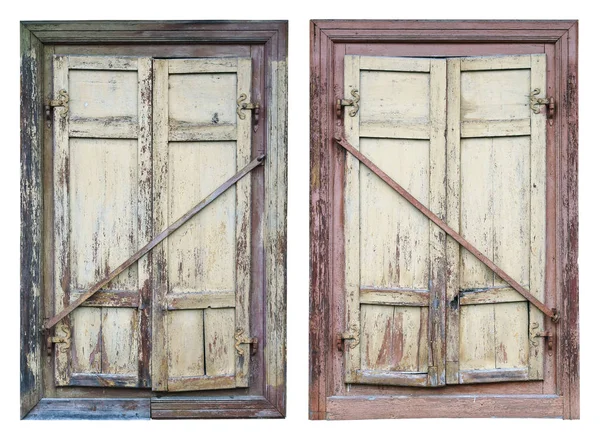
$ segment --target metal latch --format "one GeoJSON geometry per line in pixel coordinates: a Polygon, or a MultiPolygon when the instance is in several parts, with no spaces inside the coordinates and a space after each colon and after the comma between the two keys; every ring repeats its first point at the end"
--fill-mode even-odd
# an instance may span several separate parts
{"type": "MultiPolygon", "coordinates": [[[[549,352],[553,352],[554,340],[554,335],[551,330],[547,330],[543,331],[535,332],[539,327],[539,323],[536,322],[532,324],[531,331],[531,338],[545,338],[549,352]]],[[[534,341],[531,342],[535,347],[539,344],[534,341]]],[[[548,354],[551,355],[551,353],[548,354]]]]}
{"type": "Polygon", "coordinates": [[[355,117],[359,110],[359,104],[360,98],[359,93],[357,89],[352,89],[351,94],[355,99],[337,99],[336,104],[336,113],[338,118],[342,118],[342,108],[345,106],[349,106],[353,108],[349,110],[349,117],[355,117]]]}
{"type": "Polygon", "coordinates": [[[344,341],[351,340],[350,348],[355,348],[359,343],[359,338],[358,331],[355,327],[344,332],[337,334],[336,341],[336,346],[339,351],[343,351],[344,347],[344,341]]]}
{"type": "Polygon", "coordinates": [[[63,89],[58,92],[58,97],[55,99],[51,99],[45,106],[46,118],[47,122],[52,120],[52,116],[51,112],[52,108],[57,107],[61,107],[63,108],[59,116],[64,117],[68,114],[69,106],[69,96],[66,90],[63,89]]]}
{"type": "Polygon", "coordinates": [[[47,332],[47,338],[46,343],[48,356],[50,356],[52,353],[53,344],[57,343],[64,344],[64,346],[67,350],[70,346],[71,342],[71,335],[70,330],[65,326],[63,325],[56,328],[56,331],[60,330],[64,336],[51,336],[47,332]]]}
{"type": "Polygon", "coordinates": [[[540,105],[548,105],[547,116],[551,125],[552,125],[555,111],[555,101],[553,97],[546,98],[542,98],[536,97],[542,92],[538,87],[531,92],[529,96],[530,100],[530,107],[534,114],[540,114],[540,105]]]}
{"type": "Polygon", "coordinates": [[[237,329],[234,336],[236,341],[235,344],[235,348],[239,356],[244,354],[243,348],[240,348],[241,344],[251,344],[251,355],[255,355],[258,349],[258,337],[253,337],[249,338],[244,336],[244,329],[237,329]]]}
{"type": "Polygon", "coordinates": [[[248,110],[252,111],[253,115],[254,131],[256,132],[259,120],[260,107],[260,103],[242,103],[247,99],[247,95],[243,92],[237,100],[237,114],[241,120],[245,120],[246,116],[242,111],[244,110],[248,110]]]}

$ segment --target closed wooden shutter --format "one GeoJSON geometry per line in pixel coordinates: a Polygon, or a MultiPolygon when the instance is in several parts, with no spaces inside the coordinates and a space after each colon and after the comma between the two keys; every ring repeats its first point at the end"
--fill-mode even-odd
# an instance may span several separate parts
{"type": "MultiPolygon", "coordinates": [[[[249,337],[250,248],[251,240],[250,179],[245,177],[155,249],[154,253],[155,279],[153,337],[153,389],[160,391],[175,391],[243,387],[248,386],[250,349],[248,344],[236,344],[236,337],[249,337]]],[[[251,60],[242,58],[154,60],[154,230],[162,230],[249,162],[251,153],[250,137],[252,118],[248,111],[238,113],[236,102],[245,94],[249,103],[251,78],[251,60]]]]}
{"type": "MultiPolygon", "coordinates": [[[[545,55],[451,59],[423,59],[346,56],[344,68],[345,97],[355,96],[359,108],[344,108],[344,132],[347,140],[439,217],[457,231],[540,300],[544,302],[545,232],[545,114],[532,111],[529,94],[535,89],[545,90],[545,55]]],[[[345,289],[346,299],[345,370],[347,383],[425,386],[465,383],[543,379],[543,340],[535,335],[543,331],[544,315],[430,221],[351,155],[347,155],[344,182],[345,289]]]]}
{"type": "MultiPolygon", "coordinates": [[[[182,59],[174,60],[144,58],[55,56],[54,63],[54,95],[68,97],[67,102],[55,102],[53,113],[54,130],[55,230],[55,310],[57,314],[250,162],[252,113],[242,106],[251,102],[251,60],[247,58],[182,59]]],[[[250,340],[249,314],[251,263],[251,177],[245,176],[174,233],[59,322],[56,328],[56,350],[56,385],[148,387],[158,391],[181,391],[247,387],[249,382],[250,340]]]]}
{"type": "MultiPolygon", "coordinates": [[[[528,96],[536,89],[545,90],[545,54],[508,57],[452,59],[448,61],[448,223],[537,298],[544,302],[545,257],[546,141],[546,115],[533,113],[528,96]]],[[[449,238],[447,247],[449,304],[447,332],[447,383],[465,383],[543,379],[544,341],[535,334],[544,331],[544,315],[469,253],[449,238]]]]}
{"type": "MultiPolygon", "coordinates": [[[[150,239],[152,230],[151,191],[151,58],[55,56],[54,61],[54,93],[56,97],[63,91],[69,95],[68,106],[54,108],[54,249],[54,309],[56,314],[150,239]]],[[[148,257],[144,257],[58,324],[56,333],[70,339],[70,343],[57,343],[55,359],[55,381],[57,385],[111,386],[145,386],[149,385],[148,350],[142,347],[142,337],[149,332],[150,268],[148,257]]]]}
{"type": "MultiPolygon", "coordinates": [[[[445,235],[353,157],[348,156],[346,161],[345,184],[345,236],[347,320],[350,333],[357,338],[346,347],[346,382],[422,386],[443,384],[444,360],[443,354],[444,294],[444,259],[445,235]]],[[[359,89],[360,109],[353,118],[346,109],[345,130],[349,141],[438,215],[445,215],[445,149],[444,134],[446,119],[446,61],[442,60],[345,56],[345,94],[359,89]]]]}

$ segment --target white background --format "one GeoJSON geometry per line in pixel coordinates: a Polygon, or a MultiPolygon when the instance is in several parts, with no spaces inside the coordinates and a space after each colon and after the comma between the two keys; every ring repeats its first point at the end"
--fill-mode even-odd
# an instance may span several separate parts
{"type": "Polygon", "coordinates": [[[260,1],[252,0],[183,1],[177,0],[130,2],[125,0],[31,1],[6,0],[2,5],[1,111],[0,206],[0,263],[2,304],[0,308],[1,434],[6,437],[100,436],[169,437],[257,437],[380,436],[502,437],[506,438],[555,436],[600,437],[600,378],[600,326],[600,308],[598,272],[600,168],[600,141],[597,134],[600,118],[598,43],[599,14],[592,6],[594,1],[566,0],[562,1],[502,0],[494,3],[489,1],[418,1],[346,0],[340,3],[317,0],[260,1]],[[486,419],[373,420],[369,421],[308,422],[308,302],[309,268],[308,235],[309,211],[309,19],[580,19],[580,219],[581,383],[581,421],[486,419]],[[19,421],[19,130],[19,20],[80,20],[85,19],[201,20],[210,19],[289,19],[289,198],[288,221],[288,293],[287,418],[283,420],[219,420],[88,422],[47,422],[19,421]]]}

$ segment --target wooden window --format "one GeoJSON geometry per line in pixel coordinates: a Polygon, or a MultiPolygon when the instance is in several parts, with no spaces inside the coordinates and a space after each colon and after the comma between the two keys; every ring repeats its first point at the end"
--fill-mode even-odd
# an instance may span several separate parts
{"type": "Polygon", "coordinates": [[[559,375],[568,366],[578,367],[568,357],[577,327],[572,298],[578,290],[563,286],[552,261],[558,259],[572,270],[575,262],[555,241],[561,218],[571,214],[572,203],[556,209],[556,198],[573,196],[556,185],[558,174],[572,182],[574,168],[558,163],[557,150],[576,150],[576,143],[559,136],[556,128],[574,109],[573,102],[562,99],[555,90],[564,89],[575,68],[576,23],[568,22],[468,22],[458,31],[458,22],[313,21],[312,87],[320,92],[313,95],[312,143],[311,316],[311,358],[311,419],[328,419],[458,416],[578,416],[578,387],[570,375],[559,375]],[[404,189],[547,307],[557,307],[560,318],[557,324],[417,209],[341,143],[350,144],[404,189]],[[484,42],[511,29],[514,39],[501,45],[484,42]],[[464,393],[479,401],[476,409],[463,403],[464,393]],[[537,98],[555,97],[554,105],[538,105],[537,98]]]}
{"type": "Polygon", "coordinates": [[[23,274],[23,308],[31,317],[23,333],[22,417],[32,409],[28,418],[125,418],[280,417],[285,415],[285,272],[286,138],[286,22],[122,22],[118,23],[71,22],[22,24],[23,126],[33,126],[22,138],[26,173],[22,194],[27,212],[21,234],[29,242],[23,274]],[[52,326],[52,320],[88,294],[88,290],[207,197],[210,202],[168,237],[52,326]],[[240,172],[244,175],[222,190],[225,183],[240,172]]]}
{"type": "MultiPolygon", "coordinates": [[[[151,159],[152,146],[151,121],[152,60],[147,58],[56,56],[54,60],[54,95],[65,92],[69,95],[68,106],[56,107],[53,114],[54,172],[54,314],[58,313],[111,271],[152,238],[151,159]]],[[[57,385],[110,386],[144,386],[148,384],[149,358],[147,354],[150,329],[149,313],[143,310],[150,301],[148,283],[150,279],[151,268],[146,255],[135,265],[120,275],[73,313],[60,321],[55,332],[71,338],[70,344],[58,342],[55,357],[55,377],[57,385]]]]}
{"type": "MultiPolygon", "coordinates": [[[[545,88],[545,55],[437,59],[377,57],[346,55],[344,67],[345,93],[360,92],[360,109],[354,114],[352,106],[344,112],[345,135],[359,150],[439,217],[445,217],[450,225],[543,302],[545,243],[545,114],[532,112],[529,95],[533,90],[545,88]]],[[[392,385],[437,386],[448,384],[543,379],[543,343],[535,336],[544,330],[543,314],[472,255],[443,232],[354,157],[346,157],[344,188],[345,277],[347,329],[357,337],[346,351],[346,382],[392,385]]]]}
{"type": "MultiPolygon", "coordinates": [[[[153,332],[153,389],[171,391],[247,387],[250,350],[248,343],[235,347],[236,329],[249,336],[249,305],[251,254],[251,191],[250,178],[246,177],[212,203],[209,207],[192,219],[158,248],[153,255],[157,272],[153,332]]],[[[157,234],[251,161],[250,137],[252,119],[248,113],[243,120],[236,114],[238,96],[250,96],[251,74],[251,59],[229,58],[222,60],[155,60],[154,115],[154,169],[162,169],[154,177],[155,203],[154,228],[157,234]]]]}

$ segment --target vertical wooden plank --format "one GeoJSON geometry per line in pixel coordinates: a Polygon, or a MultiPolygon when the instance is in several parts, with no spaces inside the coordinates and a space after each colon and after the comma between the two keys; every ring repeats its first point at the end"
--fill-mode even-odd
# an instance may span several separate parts
{"type": "Polygon", "coordinates": [[[103,351],[102,344],[102,314],[103,309],[90,307],[92,308],[79,308],[74,311],[71,316],[72,332],[72,338],[71,355],[72,359],[71,370],[72,373],[98,373],[102,372],[102,355],[103,351]]]}
{"type": "MultiPolygon", "coordinates": [[[[429,209],[445,221],[446,219],[446,123],[447,93],[446,60],[431,60],[430,73],[430,125],[429,178],[429,209]]],[[[429,244],[429,254],[430,316],[429,323],[431,328],[429,336],[432,347],[432,362],[433,368],[429,370],[429,385],[445,385],[445,357],[446,341],[445,337],[446,315],[445,307],[446,271],[446,256],[445,252],[446,234],[430,221],[429,244]]]]}
{"type": "Polygon", "coordinates": [[[409,307],[393,306],[394,310],[392,326],[391,349],[391,359],[390,361],[391,369],[406,372],[418,372],[427,367],[427,359],[422,361],[423,358],[420,353],[423,338],[427,341],[427,331],[423,332],[422,329],[421,319],[423,315],[420,308],[416,307],[409,307]]]}
{"type": "MultiPolygon", "coordinates": [[[[544,294],[545,304],[552,308],[558,308],[557,285],[557,209],[557,134],[556,136],[558,122],[555,120],[552,125],[546,124],[546,186],[545,209],[546,219],[545,225],[546,231],[546,243],[545,247],[546,255],[544,267],[545,271],[544,294]]],[[[543,394],[554,393],[559,386],[561,353],[561,349],[557,348],[553,357],[544,357],[543,384],[543,394]]],[[[547,81],[546,90],[547,96],[556,96],[557,85],[556,78],[557,77],[555,44],[545,44],[546,64],[546,77],[547,81]]],[[[559,327],[556,331],[557,335],[559,327]]]]}
{"type": "MultiPolygon", "coordinates": [[[[546,226],[546,121],[547,115],[542,112],[538,114],[531,112],[530,173],[530,191],[531,195],[530,212],[529,290],[536,298],[545,301],[546,226]]],[[[539,339],[530,338],[529,343],[529,379],[543,379],[544,343],[539,339]]],[[[531,89],[546,90],[546,54],[540,55],[531,55],[531,89]]],[[[544,316],[535,306],[529,306],[529,334],[545,330],[544,323],[544,316]]]]}
{"type": "MultiPolygon", "coordinates": [[[[488,257],[493,258],[493,228],[494,212],[493,193],[494,188],[493,181],[494,177],[492,139],[488,138],[461,139],[460,156],[460,209],[461,213],[460,222],[460,234],[488,257]]],[[[486,287],[493,284],[493,272],[484,265],[465,249],[461,248],[460,267],[460,288],[486,287]]]]}
{"type": "MultiPolygon", "coordinates": [[[[529,222],[530,216],[530,137],[497,137],[492,139],[492,148],[494,176],[493,192],[494,214],[494,261],[521,284],[527,285],[529,280],[530,234],[529,222]]],[[[495,304],[494,320],[495,328],[496,367],[503,367],[509,364],[527,365],[528,351],[528,328],[527,324],[528,316],[519,303],[512,303],[507,305],[495,304]]],[[[506,283],[495,277],[494,285],[503,285],[506,283]]]]}
{"type": "MultiPolygon", "coordinates": [[[[524,302],[518,303],[504,303],[494,304],[495,359],[495,368],[522,368],[528,366],[529,353],[528,316],[528,304],[524,302]]],[[[538,342],[543,342],[539,338],[538,342]]]]}
{"type": "Polygon", "coordinates": [[[121,309],[117,308],[101,308],[102,318],[102,373],[107,374],[120,374],[137,375],[138,371],[139,323],[137,310],[126,308],[121,309]]]}
{"type": "MultiPolygon", "coordinates": [[[[460,132],[460,59],[447,59],[447,104],[446,177],[447,203],[446,220],[449,226],[456,230],[460,229],[461,182],[460,167],[461,169],[460,132]]],[[[446,261],[447,267],[446,290],[447,320],[446,331],[446,383],[453,384],[458,384],[459,358],[459,345],[460,341],[459,332],[460,307],[459,292],[460,270],[460,246],[455,240],[446,238],[446,261]]]]}
{"type": "Polygon", "coordinates": [[[267,297],[269,309],[267,313],[267,328],[272,334],[270,338],[272,355],[267,366],[269,371],[269,394],[270,400],[274,400],[277,410],[284,416],[286,411],[286,395],[285,391],[286,367],[286,289],[287,211],[287,97],[288,90],[287,79],[287,58],[285,54],[287,42],[287,23],[284,31],[278,33],[278,54],[276,60],[271,61],[271,80],[272,106],[270,122],[269,154],[276,159],[276,169],[269,168],[269,183],[267,191],[276,195],[275,212],[269,215],[269,232],[272,236],[270,249],[275,257],[269,255],[269,260],[274,260],[274,264],[269,266],[269,276],[267,297]]]}
{"type": "Polygon", "coordinates": [[[329,98],[333,92],[331,76],[332,72],[328,67],[329,53],[333,44],[315,22],[310,22],[311,51],[310,92],[311,114],[310,125],[311,133],[310,168],[310,237],[309,241],[311,258],[310,271],[310,299],[309,303],[310,319],[309,345],[311,357],[309,373],[311,383],[310,388],[309,415],[312,420],[325,420],[328,376],[329,371],[328,364],[329,352],[334,339],[332,335],[330,306],[331,292],[331,229],[330,225],[331,211],[331,154],[334,149],[331,139],[330,121],[333,111],[327,104],[332,102],[329,98]]]}
{"type": "MultiPolygon", "coordinates": [[[[497,137],[492,139],[493,179],[493,191],[491,192],[493,201],[493,261],[521,284],[527,285],[529,280],[530,206],[530,138],[524,137],[497,137]]],[[[495,275],[494,287],[507,284],[495,275]]]]}
{"type": "MultiPolygon", "coordinates": [[[[493,171],[492,139],[485,138],[462,139],[460,153],[460,234],[471,242],[485,254],[492,257],[493,243],[493,171]]],[[[495,368],[494,306],[491,305],[459,306],[459,370],[495,368]]],[[[461,247],[459,283],[460,289],[493,285],[493,273],[461,247]]]]}
{"type": "Polygon", "coordinates": [[[495,360],[496,356],[495,345],[494,305],[483,305],[463,306],[461,309],[460,326],[460,341],[459,360],[460,370],[487,369],[491,369],[495,368],[495,360]]]}
{"type": "MultiPolygon", "coordinates": [[[[430,221],[365,166],[360,167],[360,254],[361,286],[400,287],[422,289],[430,289],[430,221]]],[[[429,204],[430,190],[430,158],[429,142],[425,140],[376,138],[361,138],[362,152],[392,178],[408,190],[425,205],[429,204]]]]}
{"type": "MultiPolygon", "coordinates": [[[[152,209],[152,180],[153,176],[152,161],[152,97],[153,91],[152,82],[152,58],[138,58],[138,123],[139,127],[138,142],[138,181],[137,206],[138,214],[137,219],[138,247],[151,240],[153,236],[152,209]]],[[[151,318],[152,296],[152,254],[150,253],[139,260],[137,264],[138,278],[138,286],[140,293],[140,307],[138,312],[139,322],[138,377],[138,385],[142,387],[150,387],[151,375],[150,365],[152,350],[152,323],[151,318]]]]}
{"type": "Polygon", "coordinates": [[[430,346],[428,329],[429,325],[429,307],[420,307],[420,314],[418,336],[418,358],[417,360],[419,372],[428,373],[429,359],[430,346]]]}
{"type": "MultiPolygon", "coordinates": [[[[346,153],[346,159],[344,181],[344,214],[345,254],[345,285],[346,307],[346,330],[351,330],[358,334],[362,329],[359,298],[359,291],[361,279],[360,262],[360,163],[352,156],[346,153]]],[[[344,94],[349,95],[353,89],[360,89],[360,56],[346,56],[344,63],[344,94]]],[[[346,382],[352,382],[356,372],[361,366],[361,354],[362,346],[355,346],[355,348],[345,347],[345,368],[346,382]]],[[[344,128],[346,139],[360,149],[359,125],[360,121],[360,110],[353,118],[349,114],[348,109],[344,109],[344,128]]]]}
{"type": "MultiPolygon", "coordinates": [[[[43,296],[43,318],[51,318],[54,314],[54,188],[54,168],[53,133],[51,121],[47,121],[43,126],[43,134],[44,154],[43,158],[44,212],[43,244],[44,250],[43,260],[44,266],[43,276],[44,280],[43,285],[44,289],[43,296]]],[[[43,96],[50,96],[53,92],[53,68],[54,46],[44,46],[43,74],[44,78],[43,96]]],[[[43,366],[43,388],[44,396],[49,397],[55,396],[54,375],[54,366],[43,366]]]]}
{"type": "Polygon", "coordinates": [[[580,418],[580,374],[579,365],[580,361],[579,342],[579,290],[578,247],[579,238],[578,229],[578,98],[578,22],[575,22],[568,30],[566,71],[566,113],[568,142],[562,143],[567,152],[566,156],[564,178],[565,176],[564,194],[569,203],[569,210],[565,214],[568,226],[565,232],[568,243],[567,252],[565,256],[564,300],[566,305],[564,310],[565,316],[564,320],[568,329],[568,341],[566,353],[569,359],[568,366],[568,379],[565,383],[569,385],[568,400],[568,413],[567,418],[576,419],[580,418]]]}
{"type": "Polygon", "coordinates": [[[206,376],[214,376],[233,375],[235,372],[235,364],[237,352],[234,346],[234,339],[231,333],[234,333],[234,325],[235,309],[226,308],[218,309],[209,309],[204,309],[204,319],[205,369],[206,376]]]}
{"type": "Polygon", "coordinates": [[[168,346],[168,350],[165,355],[168,360],[168,377],[172,378],[181,377],[200,376],[204,375],[205,371],[204,332],[204,310],[180,310],[168,312],[167,316],[168,324],[168,333],[169,339],[168,346]]]}
{"type": "Polygon", "coordinates": [[[392,363],[392,356],[393,352],[392,339],[392,330],[394,315],[394,306],[366,305],[362,305],[360,308],[360,320],[361,324],[360,331],[360,347],[353,348],[360,351],[361,359],[360,365],[357,368],[369,370],[390,370],[392,363]]]}
{"type": "MultiPolygon", "coordinates": [[[[168,292],[233,291],[235,280],[235,190],[228,190],[199,214],[193,217],[167,239],[167,271],[169,286],[168,292]]],[[[174,222],[235,172],[236,147],[234,142],[211,141],[211,142],[169,142],[167,173],[168,187],[168,224],[174,222]]]]}
{"type": "Polygon", "coordinates": [[[43,137],[44,129],[42,101],[43,97],[43,65],[44,57],[42,43],[21,24],[20,29],[21,121],[21,151],[20,158],[21,168],[20,191],[21,195],[20,212],[21,218],[20,227],[20,307],[21,311],[20,316],[20,417],[24,417],[37,403],[42,396],[42,356],[45,352],[43,348],[41,332],[42,324],[42,274],[44,242],[45,236],[42,232],[43,226],[44,187],[43,174],[43,137]]]}
{"type": "MultiPolygon", "coordinates": [[[[235,255],[236,259],[235,274],[236,307],[235,312],[235,329],[242,330],[245,336],[251,337],[250,330],[249,308],[250,298],[251,260],[251,177],[246,177],[236,183],[235,193],[236,199],[235,216],[236,220],[235,229],[235,255]]],[[[251,159],[251,125],[253,121],[253,114],[246,111],[246,116],[244,120],[237,118],[237,141],[236,170],[240,171],[251,159]]],[[[251,99],[251,92],[252,68],[251,59],[239,58],[237,69],[237,95],[245,94],[251,99]]],[[[247,387],[249,378],[250,346],[246,344],[242,344],[243,355],[236,354],[236,387],[247,387]]],[[[232,337],[233,331],[228,336],[232,337]]]]}
{"type": "MultiPolygon", "coordinates": [[[[62,116],[62,108],[53,108],[54,179],[54,204],[55,208],[54,225],[55,258],[54,287],[55,292],[54,315],[60,311],[69,304],[69,288],[71,283],[69,235],[70,231],[69,204],[69,185],[70,167],[69,158],[68,115],[62,116]]],[[[70,373],[70,351],[61,343],[55,347],[55,384],[60,385],[67,385],[70,373]]],[[[53,91],[55,97],[61,89],[68,91],[68,56],[55,56],[53,67],[54,78],[53,91]]],[[[70,332],[71,328],[70,317],[66,317],[55,326],[55,332],[70,332]]]]}
{"type": "MultiPolygon", "coordinates": [[[[155,59],[153,67],[153,81],[154,85],[153,106],[153,178],[154,234],[161,232],[168,224],[168,80],[168,60],[155,59]]],[[[154,249],[152,254],[154,265],[153,279],[152,332],[153,343],[152,354],[152,389],[156,391],[166,391],[168,387],[168,353],[167,336],[168,325],[166,307],[166,297],[168,286],[166,251],[168,242],[163,242],[154,249]]]]}

